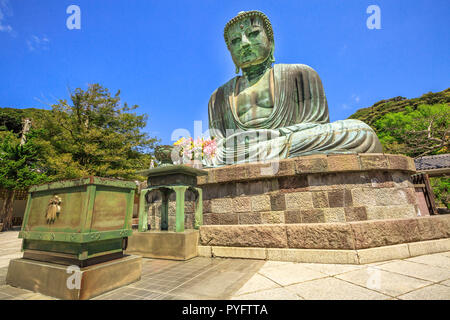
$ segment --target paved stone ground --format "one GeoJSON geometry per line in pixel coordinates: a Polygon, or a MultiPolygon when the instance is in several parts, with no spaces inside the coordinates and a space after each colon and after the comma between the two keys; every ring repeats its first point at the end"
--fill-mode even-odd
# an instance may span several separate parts
{"type": "MultiPolygon", "coordinates": [[[[434,299],[450,300],[450,251],[400,260],[394,260],[366,265],[319,264],[282,262],[236,259],[215,259],[198,257],[184,262],[161,260],[144,259],[142,277],[140,281],[104,294],[93,299],[123,300],[178,299],[206,300],[211,299],[275,299],[292,300],[315,299],[413,299],[417,300],[434,299]]],[[[20,248],[21,240],[17,238],[18,232],[0,233],[0,299],[25,299],[30,300],[51,298],[30,291],[7,286],[5,281],[8,264],[10,259],[21,257],[20,248]]]]}

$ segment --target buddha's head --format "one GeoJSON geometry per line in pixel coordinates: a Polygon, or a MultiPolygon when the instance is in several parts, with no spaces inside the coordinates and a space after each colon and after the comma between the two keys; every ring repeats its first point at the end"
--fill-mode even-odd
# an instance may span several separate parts
{"type": "Polygon", "coordinates": [[[274,43],[272,26],[267,16],[261,12],[257,11],[249,11],[245,12],[241,12],[227,23],[224,30],[224,38],[233,60],[236,67],[236,73],[239,73],[239,69],[244,69],[256,65],[269,62],[269,65],[274,62],[273,51],[274,53],[274,43]]]}

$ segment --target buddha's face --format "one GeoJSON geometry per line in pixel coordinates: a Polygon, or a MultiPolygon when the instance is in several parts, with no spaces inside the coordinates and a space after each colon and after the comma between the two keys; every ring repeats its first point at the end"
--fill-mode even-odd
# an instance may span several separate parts
{"type": "Polygon", "coordinates": [[[253,65],[257,65],[265,61],[269,57],[272,45],[265,32],[262,19],[258,17],[249,17],[241,20],[230,26],[228,30],[229,48],[234,63],[240,68],[246,68],[253,65]]]}

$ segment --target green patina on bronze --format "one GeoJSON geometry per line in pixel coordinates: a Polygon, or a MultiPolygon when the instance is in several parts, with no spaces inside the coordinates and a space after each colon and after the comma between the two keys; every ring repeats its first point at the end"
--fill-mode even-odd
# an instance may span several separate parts
{"type": "Polygon", "coordinates": [[[321,80],[316,71],[304,64],[274,64],[274,39],[272,27],[267,16],[258,11],[241,12],[227,23],[224,30],[224,37],[237,71],[242,70],[242,75],[234,78],[214,91],[210,99],[208,108],[210,135],[217,138],[218,144],[217,157],[212,160],[204,160],[205,165],[210,166],[287,158],[311,154],[377,153],[383,151],[375,132],[366,124],[357,120],[345,120],[329,123],[329,115],[327,102],[321,80]]]}
{"type": "Polygon", "coordinates": [[[28,200],[21,231],[18,236],[24,239],[22,248],[28,255],[27,251],[47,253],[50,257],[52,253],[72,255],[74,259],[85,260],[104,255],[122,252],[125,239],[132,234],[131,222],[136,184],[133,182],[94,177],[62,181],[31,187],[29,191],[28,200]],[[46,217],[51,206],[56,206],[54,201],[55,197],[60,199],[59,206],[56,210],[56,216],[53,220],[46,217]]]}
{"type": "Polygon", "coordinates": [[[155,148],[155,158],[160,162],[160,166],[164,166],[171,165],[172,163],[172,157],[173,145],[160,145],[155,148]]]}
{"type": "Polygon", "coordinates": [[[145,205],[147,200],[147,195],[153,191],[159,191],[161,195],[161,230],[168,230],[168,204],[170,194],[174,192],[176,196],[176,209],[175,232],[184,232],[185,228],[184,226],[185,216],[184,210],[185,206],[185,195],[188,190],[195,195],[194,229],[198,229],[203,222],[202,189],[197,187],[197,176],[207,175],[206,171],[182,165],[169,165],[146,170],[139,173],[148,177],[147,183],[149,188],[141,190],[140,196],[139,215],[139,222],[138,231],[143,232],[148,231],[148,213],[145,209],[145,205]]]}
{"type": "Polygon", "coordinates": [[[168,166],[162,166],[146,170],[140,171],[139,174],[147,177],[147,185],[150,187],[164,186],[168,185],[172,186],[179,185],[186,185],[194,187],[198,186],[196,177],[199,176],[207,175],[206,171],[198,169],[184,165],[170,165],[168,166]]]}

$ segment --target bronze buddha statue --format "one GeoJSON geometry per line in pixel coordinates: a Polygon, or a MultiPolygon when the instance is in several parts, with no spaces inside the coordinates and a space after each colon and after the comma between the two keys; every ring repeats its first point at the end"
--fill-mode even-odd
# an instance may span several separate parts
{"type": "Polygon", "coordinates": [[[217,139],[218,147],[215,159],[207,161],[206,166],[213,166],[249,162],[274,160],[312,154],[351,153],[382,153],[382,147],[374,131],[366,124],[358,120],[342,120],[330,123],[327,102],[321,80],[316,71],[304,64],[274,64],[274,40],[272,26],[266,15],[258,11],[239,12],[240,13],[225,25],[224,38],[236,67],[236,74],[241,69],[243,75],[235,77],[214,91],[210,99],[208,108],[210,135],[217,139]]]}

